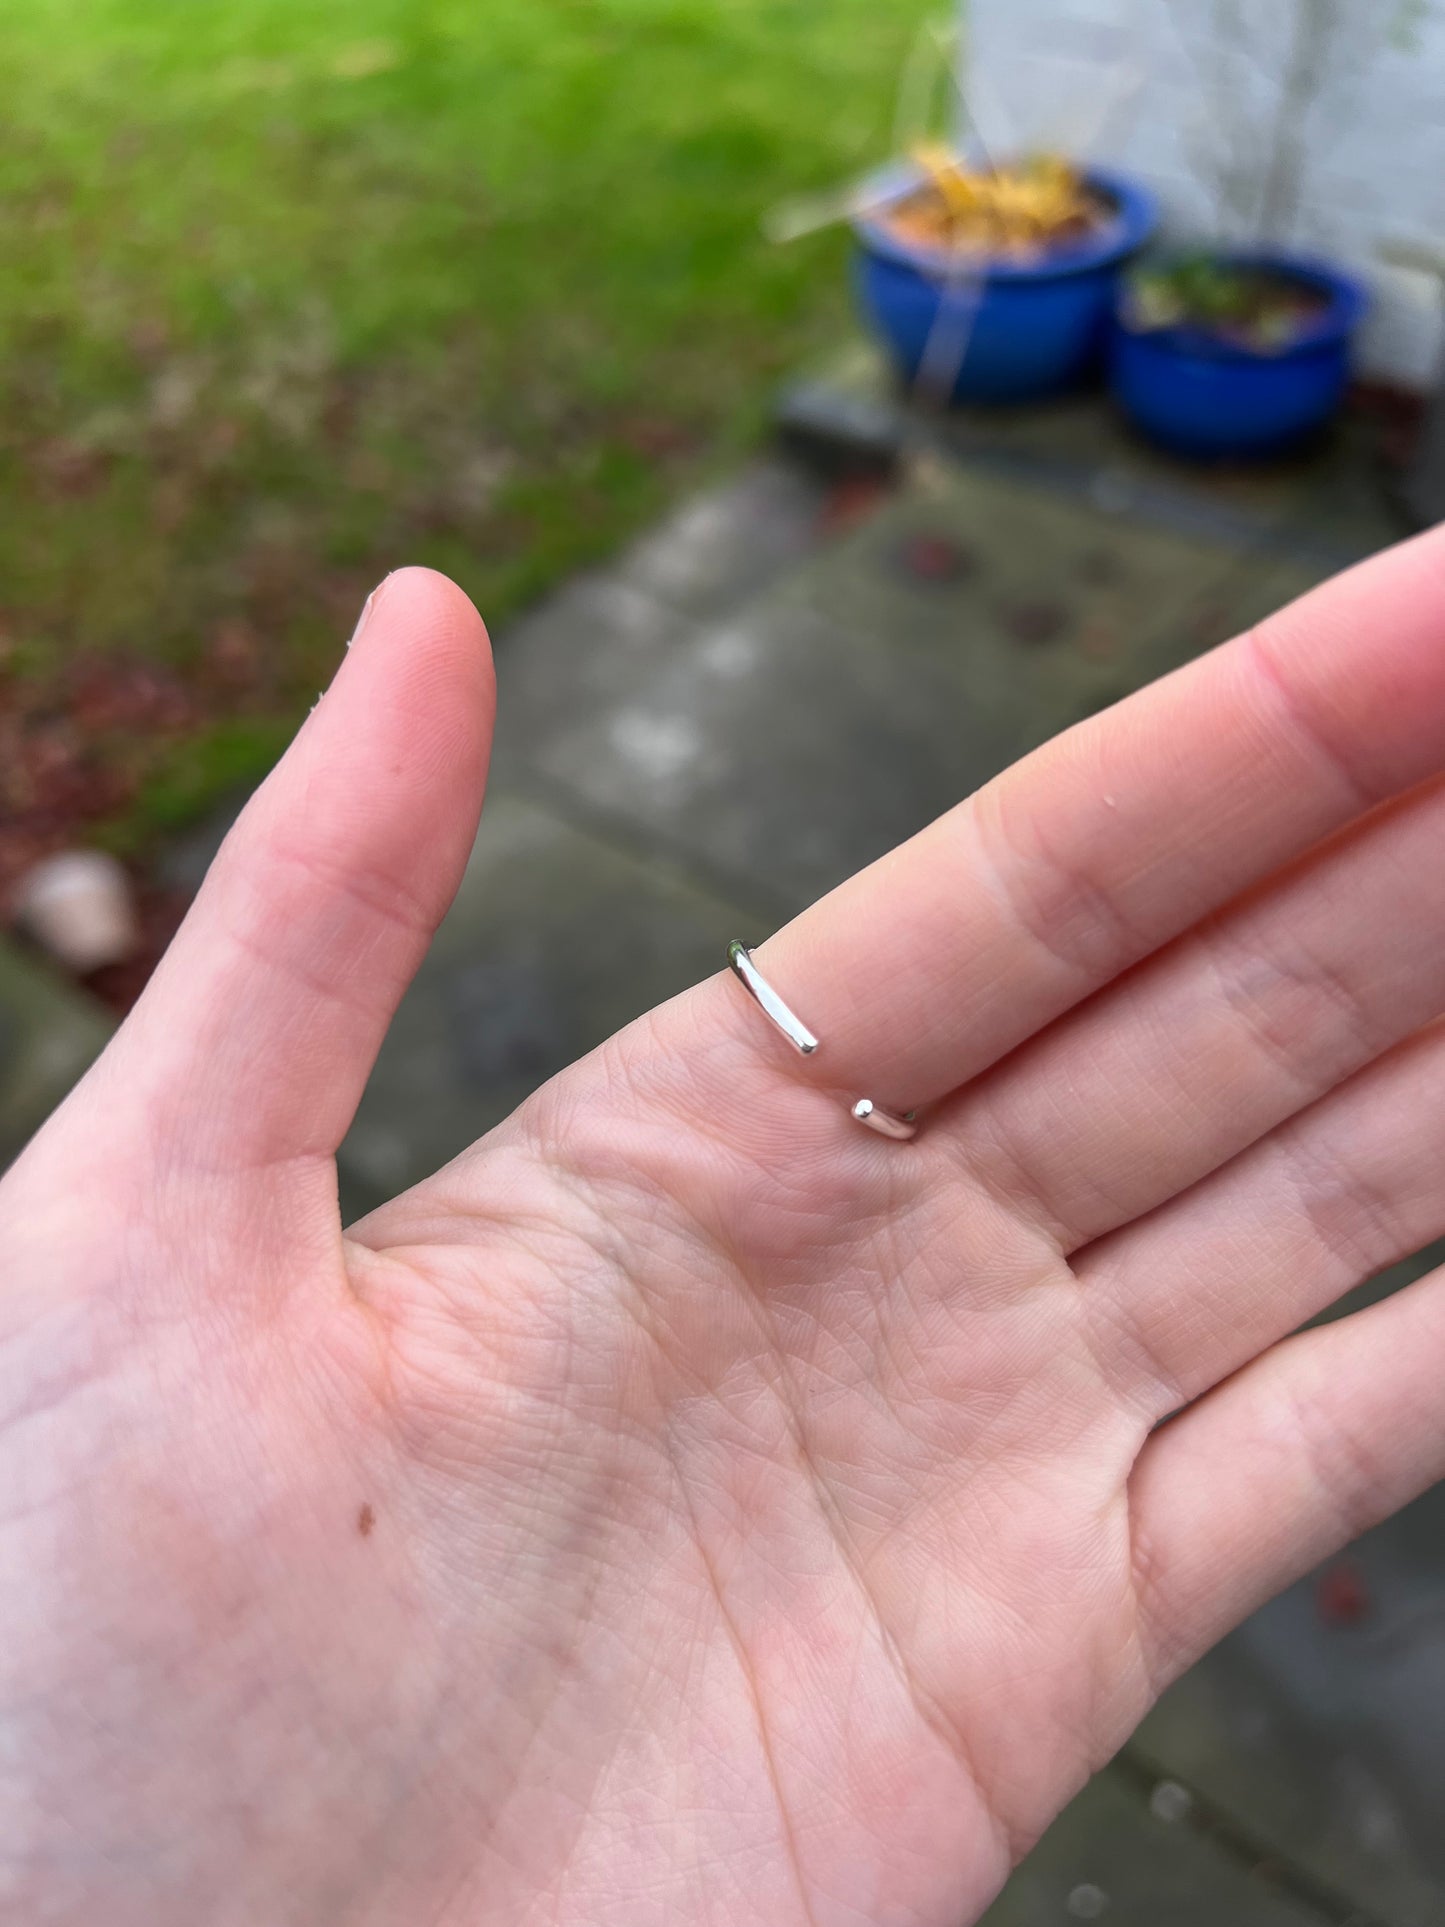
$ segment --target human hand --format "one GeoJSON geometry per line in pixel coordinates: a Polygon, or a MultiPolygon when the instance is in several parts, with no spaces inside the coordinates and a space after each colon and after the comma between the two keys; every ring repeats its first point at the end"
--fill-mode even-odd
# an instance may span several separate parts
{"type": "Polygon", "coordinates": [[[726,972],[644,1018],[550,1085],[464,1157],[342,1235],[333,1160],[390,1016],[455,886],[474,834],[494,702],[484,631],[458,590],[420,570],[387,579],[335,683],[235,829],[141,1005],[0,1189],[0,1840],[0,1919],[124,1927],[480,1927],[480,1923],[938,1923],[975,1918],[1023,1850],[1175,1675],[1259,1600],[1445,1471],[1445,1284],[1435,1278],[1333,1327],[1287,1336],[1361,1277],[1445,1231],[1445,944],[1445,538],[1407,544],[1040,751],[769,940],[757,961],[824,1041],[815,1059],[796,1058],[726,972]],[[924,1112],[917,1140],[890,1144],[848,1119],[854,1095],[924,1112]]]}

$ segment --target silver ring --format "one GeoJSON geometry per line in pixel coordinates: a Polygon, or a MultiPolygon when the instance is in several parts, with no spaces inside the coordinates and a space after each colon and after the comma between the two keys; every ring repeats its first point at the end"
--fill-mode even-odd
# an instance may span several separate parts
{"type": "MultiPolygon", "coordinates": [[[[748,947],[738,939],[729,943],[727,955],[730,967],[771,1022],[800,1054],[810,1057],[820,1049],[820,1040],[803,1022],[756,967],[748,947]]],[[[856,1121],[879,1134],[895,1140],[906,1140],[916,1136],[917,1126],[912,1112],[900,1115],[887,1111],[868,1098],[860,1098],[852,1105],[850,1114],[856,1121]]]]}

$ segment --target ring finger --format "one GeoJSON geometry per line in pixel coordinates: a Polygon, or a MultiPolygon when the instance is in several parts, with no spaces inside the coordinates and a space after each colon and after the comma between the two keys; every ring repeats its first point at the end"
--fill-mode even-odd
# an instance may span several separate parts
{"type": "Polygon", "coordinates": [[[1445,1233],[1445,1025],[1437,1024],[1405,1043],[1166,1207],[1080,1253],[1073,1266],[1096,1357],[1106,1362],[1116,1389],[1157,1419],[1188,1404],[1369,1277],[1445,1233]]]}
{"type": "Polygon", "coordinates": [[[1210,920],[1067,1016],[930,1119],[929,1150],[955,1168],[961,1163],[1012,1198],[1071,1252],[1168,1201],[1445,1010],[1445,876],[1437,857],[1445,831],[1445,785],[1438,782],[1363,820],[1254,895],[1210,920]]]}

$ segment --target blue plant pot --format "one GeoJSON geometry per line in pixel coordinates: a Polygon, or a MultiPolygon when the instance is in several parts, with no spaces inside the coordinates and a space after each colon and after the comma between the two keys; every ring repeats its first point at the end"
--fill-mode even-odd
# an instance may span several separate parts
{"type": "MultiPolygon", "coordinates": [[[[1096,233],[1060,244],[1035,263],[998,261],[960,275],[957,260],[945,251],[910,244],[877,219],[856,220],[855,284],[861,307],[907,381],[916,379],[931,344],[956,401],[1017,402],[1060,392],[1078,384],[1101,364],[1119,268],[1150,236],[1158,215],[1153,197],[1125,178],[1091,168],[1085,178],[1115,209],[1115,217],[1096,233]]],[[[878,199],[924,178],[919,169],[897,165],[872,178],[866,191],[878,199]]]]}
{"type": "Polygon", "coordinates": [[[1265,351],[1223,340],[1192,324],[1140,332],[1116,320],[1110,345],[1110,378],[1114,395],[1130,419],[1155,443],[1185,456],[1221,459],[1262,457],[1283,450],[1318,428],[1337,410],[1349,376],[1350,338],[1368,303],[1365,291],[1357,281],[1321,263],[1280,253],[1227,256],[1232,264],[1264,266],[1320,293],[1326,304],[1302,323],[1295,337],[1279,350],[1265,351]]]}

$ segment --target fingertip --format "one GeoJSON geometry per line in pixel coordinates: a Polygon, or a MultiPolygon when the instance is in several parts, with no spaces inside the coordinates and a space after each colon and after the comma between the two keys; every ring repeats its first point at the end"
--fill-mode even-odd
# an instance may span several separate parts
{"type": "Polygon", "coordinates": [[[445,782],[479,792],[489,758],[496,707],[495,674],[486,626],[467,594],[447,576],[426,567],[410,566],[389,573],[371,594],[325,702],[306,728],[317,756],[347,755],[367,744],[378,757],[409,764],[414,781],[429,782],[426,772],[450,771],[445,782]]]}
{"type": "Polygon", "coordinates": [[[451,623],[463,634],[483,643],[488,641],[485,623],[469,596],[452,578],[426,565],[402,565],[389,573],[375,589],[370,599],[374,608],[385,604],[390,608],[403,601],[414,620],[430,618],[440,625],[451,623]]]}
{"type": "Polygon", "coordinates": [[[486,624],[469,596],[453,579],[424,565],[405,565],[388,574],[370,594],[348,648],[354,648],[364,640],[369,644],[403,633],[417,651],[438,651],[474,661],[479,674],[489,686],[492,678],[492,650],[486,624]]]}

